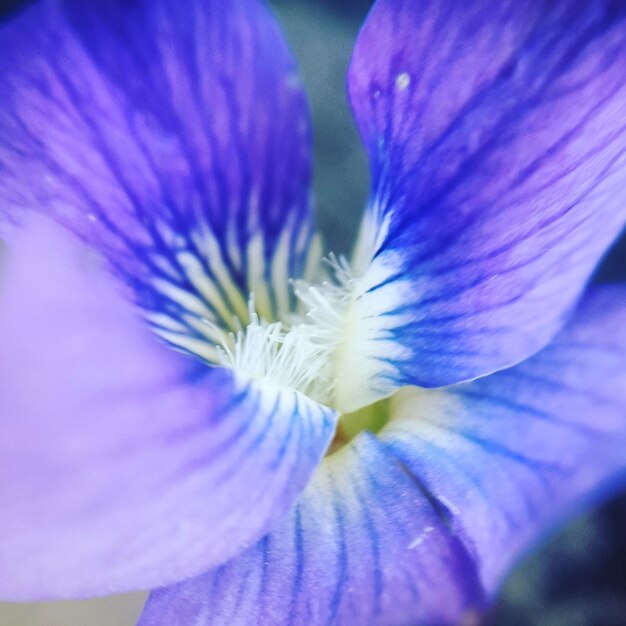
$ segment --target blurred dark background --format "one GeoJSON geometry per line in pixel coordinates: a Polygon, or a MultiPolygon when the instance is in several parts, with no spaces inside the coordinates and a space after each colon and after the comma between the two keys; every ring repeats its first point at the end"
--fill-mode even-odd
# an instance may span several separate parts
{"type": "MultiPolygon", "coordinates": [[[[368,191],[367,163],[350,115],[345,94],[345,72],[355,38],[370,5],[370,0],[274,0],[273,2],[301,65],[313,112],[315,132],[315,187],[319,224],[330,250],[348,253],[368,191]]],[[[546,545],[526,558],[511,575],[498,602],[487,619],[487,626],[626,626],[626,494],[573,521],[546,545]]],[[[0,607],[0,626],[57,625],[62,626],[131,625],[143,599],[139,595],[127,599],[35,607],[0,607]]],[[[607,257],[597,273],[596,281],[626,280],[626,239],[622,238],[607,257]]],[[[0,0],[0,9],[4,15],[23,2],[0,0]]]]}

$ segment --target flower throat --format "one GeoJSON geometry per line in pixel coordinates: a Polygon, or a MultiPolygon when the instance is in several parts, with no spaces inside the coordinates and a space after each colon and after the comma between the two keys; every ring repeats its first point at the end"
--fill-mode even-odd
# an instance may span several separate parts
{"type": "Polygon", "coordinates": [[[335,387],[335,362],[345,336],[345,326],[357,282],[344,258],[331,255],[324,261],[330,270],[328,279],[314,285],[302,280],[292,282],[299,304],[296,311],[287,319],[276,321],[268,321],[261,318],[256,310],[254,296],[250,296],[246,324],[236,319],[237,331],[226,331],[213,327],[220,339],[216,346],[214,363],[278,385],[296,390],[326,405],[333,406],[335,387]]]}

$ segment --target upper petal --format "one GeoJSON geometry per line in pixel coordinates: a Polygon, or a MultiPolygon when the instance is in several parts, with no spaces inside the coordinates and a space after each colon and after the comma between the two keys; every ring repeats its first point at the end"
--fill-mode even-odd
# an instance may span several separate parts
{"type": "Polygon", "coordinates": [[[377,437],[364,432],[339,452],[326,458],[288,517],[256,546],[215,571],[178,585],[153,592],[140,624],[144,626],[231,624],[359,625],[444,624],[477,623],[477,615],[515,559],[566,514],[602,495],[604,489],[624,483],[626,461],[626,287],[603,289],[590,297],[574,322],[546,349],[524,364],[479,381],[443,390],[405,389],[392,402],[392,420],[377,437]]]}
{"type": "Polygon", "coordinates": [[[40,224],[25,231],[7,255],[0,295],[0,546],[0,597],[16,600],[85,596],[169,584],[220,564],[258,539],[291,505],[318,464],[333,434],[335,414],[297,393],[207,366],[162,344],[136,316],[92,258],[55,227],[40,224]]]}
{"type": "Polygon", "coordinates": [[[354,263],[363,276],[357,314],[366,333],[377,341],[355,342],[345,370],[366,362],[368,377],[353,381],[344,394],[356,396],[375,386],[379,397],[402,385],[439,386],[474,378],[517,363],[543,347],[559,328],[605,250],[620,231],[626,217],[626,5],[594,1],[492,0],[453,3],[442,0],[378,0],[358,38],[349,73],[350,100],[370,159],[373,180],[372,195],[354,263]]]}
{"type": "Polygon", "coordinates": [[[0,198],[2,217],[19,222],[25,211],[35,209],[55,218],[105,254],[117,275],[123,279],[163,336],[177,345],[195,351],[208,332],[201,318],[229,328],[234,317],[246,319],[248,294],[254,291],[257,308],[266,319],[281,317],[290,307],[290,277],[300,277],[315,246],[310,207],[310,119],[295,63],[266,7],[257,0],[211,1],[140,0],[132,3],[119,0],[43,0],[0,28],[0,198]]]}

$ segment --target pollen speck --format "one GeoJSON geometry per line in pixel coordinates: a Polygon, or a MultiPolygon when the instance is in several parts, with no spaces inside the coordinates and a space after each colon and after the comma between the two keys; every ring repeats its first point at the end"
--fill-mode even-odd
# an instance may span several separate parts
{"type": "Polygon", "coordinates": [[[410,75],[406,72],[402,72],[396,76],[396,80],[395,81],[397,89],[401,91],[405,90],[410,85],[411,81],[410,75]]]}

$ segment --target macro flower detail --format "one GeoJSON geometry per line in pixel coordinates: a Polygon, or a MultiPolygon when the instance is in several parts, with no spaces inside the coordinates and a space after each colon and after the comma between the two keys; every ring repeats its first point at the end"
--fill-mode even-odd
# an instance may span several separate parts
{"type": "Polygon", "coordinates": [[[251,624],[474,624],[519,556],[565,516],[620,485],[626,464],[626,286],[586,287],[593,271],[626,222],[626,7],[614,2],[376,0],[357,40],[348,74],[348,95],[371,165],[371,194],[350,260],[325,252],[314,225],[310,186],[311,129],[307,104],[296,66],[269,11],[260,0],[132,0],[40,0],[0,26],[0,232],[7,243],[0,304],[0,503],[0,596],[12,600],[85,597],[154,587],[140,621],[141,626],[251,624]]]}

